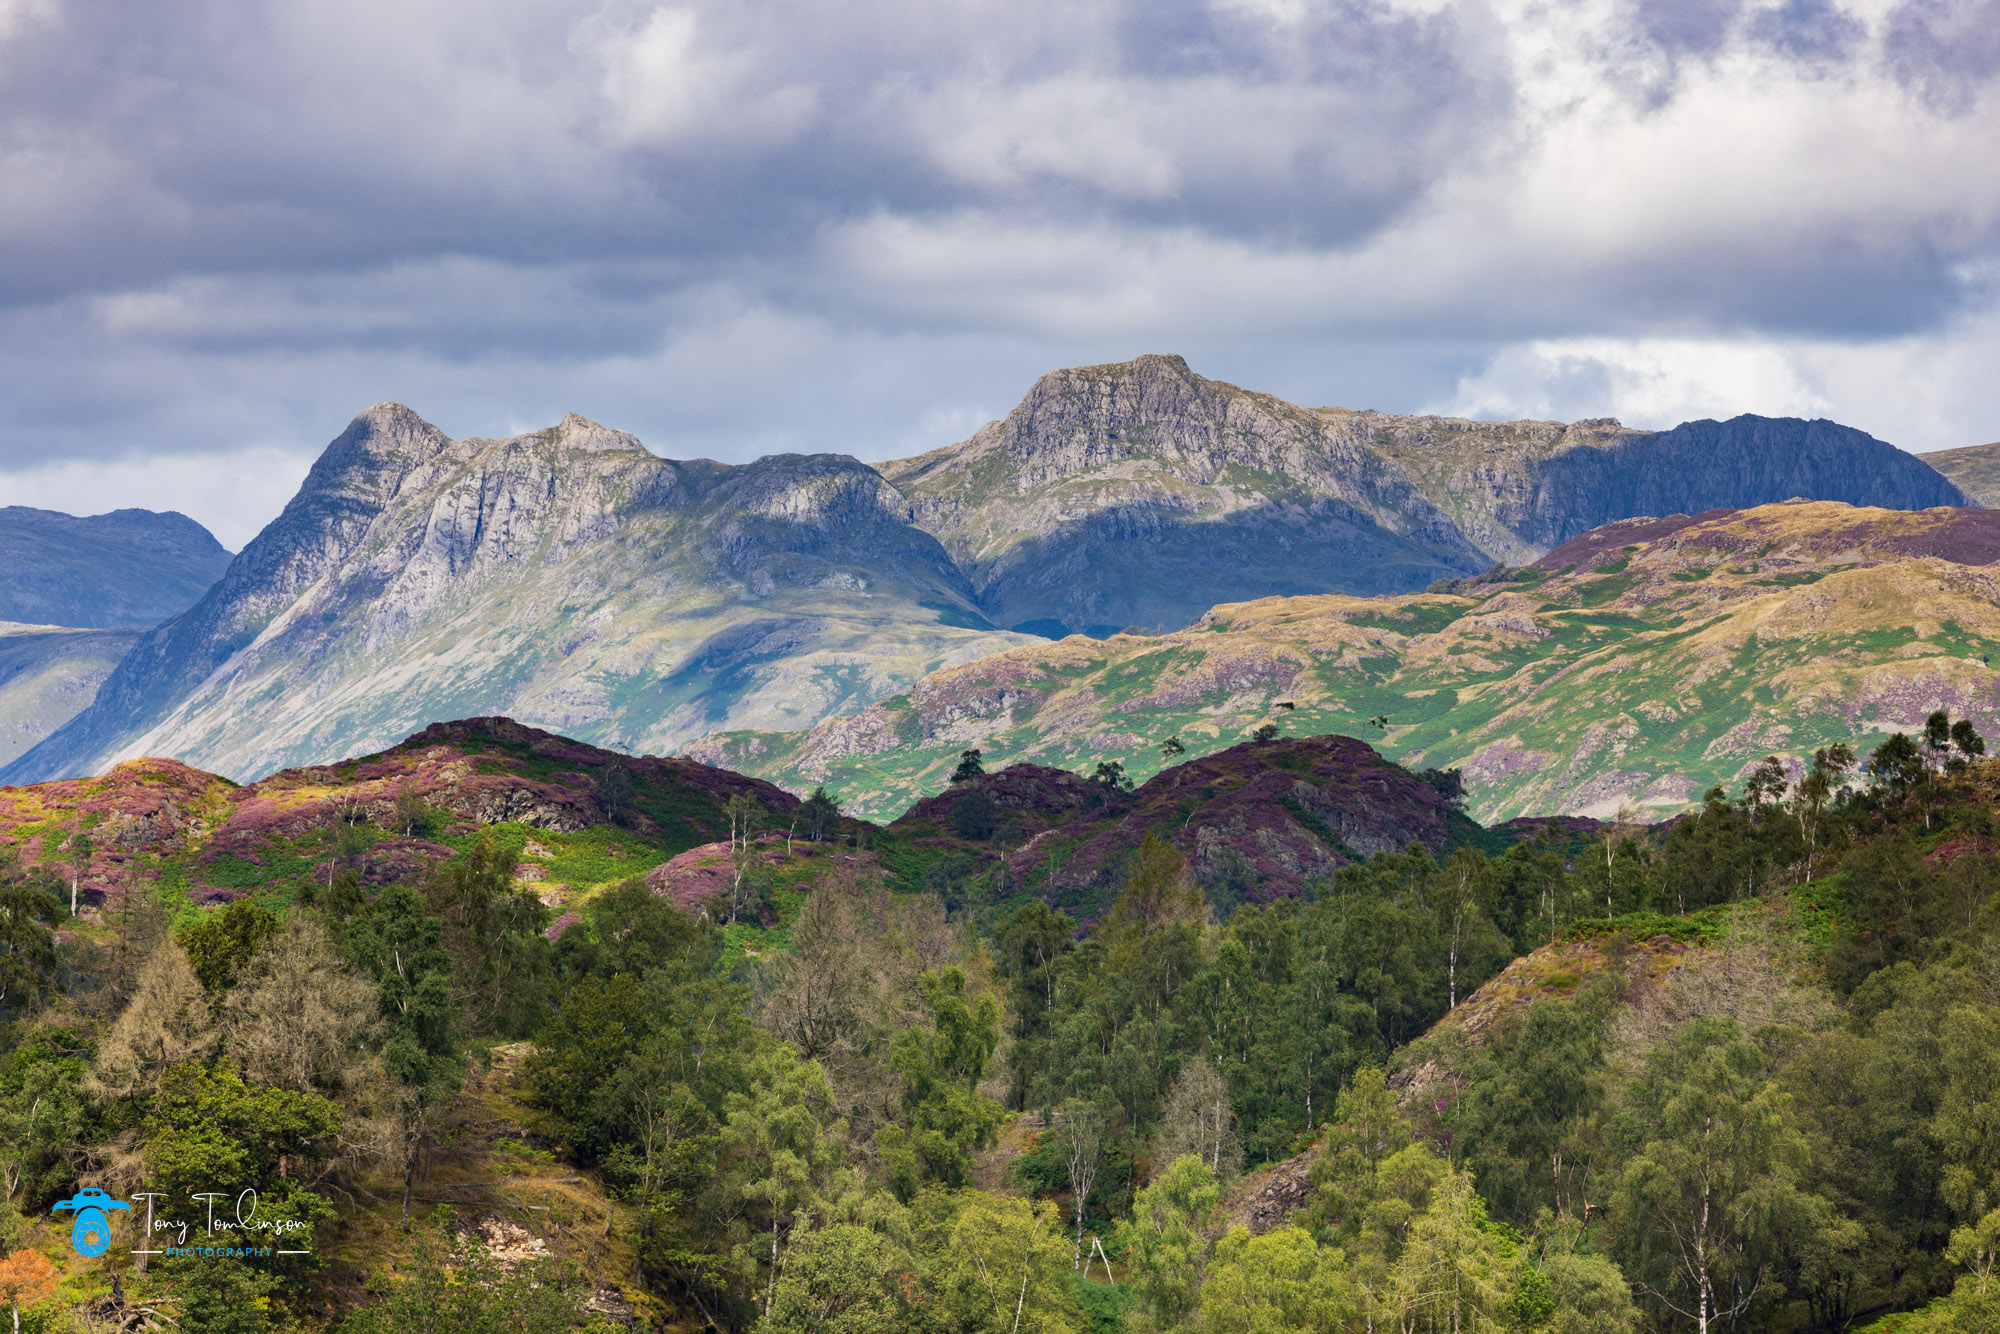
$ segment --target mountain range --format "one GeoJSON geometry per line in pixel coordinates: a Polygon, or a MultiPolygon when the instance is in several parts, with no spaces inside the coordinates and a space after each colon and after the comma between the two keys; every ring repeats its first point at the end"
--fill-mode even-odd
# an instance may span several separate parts
{"type": "Polygon", "coordinates": [[[793,740],[838,717],[874,718],[982,658],[1116,652],[1052,637],[1133,627],[1177,634],[1217,605],[1265,597],[1398,595],[1520,563],[1609,520],[1807,496],[1907,509],[1966,504],[1965,494],[1935,470],[1879,440],[1832,423],[1745,417],[1648,434],[1609,421],[1492,423],[1302,407],[1195,375],[1177,356],[1044,375],[1010,416],[950,448],[872,468],[843,455],[778,456],[743,465],[659,459],[633,437],[578,417],[508,440],[452,439],[399,404],[370,408],[328,447],[293,500],[193,607],[143,635],[104,681],[92,703],[0,772],[11,783],[100,771],[119,758],[164,754],[241,779],[390,744],[440,718],[502,712],[622,751],[666,752],[693,745],[775,774],[815,748],[793,740]]]}

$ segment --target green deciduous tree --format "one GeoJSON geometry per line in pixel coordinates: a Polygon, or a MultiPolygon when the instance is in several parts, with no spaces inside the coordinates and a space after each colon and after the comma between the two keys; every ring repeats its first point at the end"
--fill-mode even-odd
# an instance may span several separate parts
{"type": "Polygon", "coordinates": [[[1629,1154],[1610,1203],[1630,1272],[1637,1274],[1654,1300],[1692,1323],[1701,1334],[1736,1321],[1754,1306],[1786,1249],[1828,1216],[1824,1204],[1796,1184],[1806,1146],[1784,1094],[1768,1079],[1765,1058],[1727,1019],[1697,1018],[1649,1053],[1644,1069],[1627,1090],[1618,1129],[1629,1154]]]}
{"type": "Polygon", "coordinates": [[[1190,1154],[1172,1162],[1152,1183],[1138,1193],[1131,1218],[1122,1231],[1142,1308],[1160,1329],[1173,1329],[1196,1311],[1220,1189],[1213,1172],[1199,1159],[1190,1154]]]}
{"type": "Polygon", "coordinates": [[[1074,1334],[1080,1323],[1072,1280],[1072,1245],[1063,1235],[1054,1206],[971,1191],[945,1192],[930,1189],[919,1197],[913,1210],[912,1241],[920,1303],[910,1314],[904,1330],[961,1334],[1074,1334]]]}
{"type": "Polygon", "coordinates": [[[1301,1331],[1332,1332],[1347,1328],[1363,1310],[1362,1296],[1346,1269],[1344,1257],[1337,1248],[1319,1246],[1305,1229],[1285,1225],[1256,1238],[1239,1225],[1218,1241],[1200,1293],[1199,1327],[1203,1334],[1297,1334],[1301,1331]]]}

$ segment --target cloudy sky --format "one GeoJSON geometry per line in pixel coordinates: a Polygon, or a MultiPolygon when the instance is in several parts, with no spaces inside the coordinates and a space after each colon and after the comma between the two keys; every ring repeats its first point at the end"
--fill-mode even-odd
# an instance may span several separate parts
{"type": "Polygon", "coordinates": [[[961,439],[1048,368],[1178,350],[1201,372],[1310,403],[1490,416],[1615,416],[1642,426],[1749,411],[1833,416],[1917,451],[2000,440],[2000,0],[1099,0],[714,0],[564,4],[540,0],[177,0],[0,0],[0,500],[90,513],[121,505],[183,509],[237,547],[278,510],[319,448],[369,403],[401,400],[455,436],[515,434],[576,411],[637,433],[662,455],[738,459],[785,449],[893,457],[961,439]]]}

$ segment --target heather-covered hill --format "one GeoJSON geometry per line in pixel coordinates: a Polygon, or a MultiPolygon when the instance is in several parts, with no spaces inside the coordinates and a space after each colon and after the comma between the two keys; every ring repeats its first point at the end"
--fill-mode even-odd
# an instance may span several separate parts
{"type": "Polygon", "coordinates": [[[215,582],[230,564],[230,553],[200,524],[180,513],[127,509],[85,517],[19,506],[5,506],[0,511],[0,620],[88,628],[131,629],[155,626],[189,609],[215,582]]]}
{"type": "Polygon", "coordinates": [[[1608,817],[1627,804],[1653,816],[1670,814],[1772,752],[1797,758],[1816,746],[1910,729],[1939,707],[2000,731],[2000,573],[2000,519],[1983,510],[1890,511],[1816,502],[1610,524],[1530,564],[1396,598],[1298,597],[1220,606],[1183,632],[1030,646],[931,674],[907,694],[799,734],[720,734],[690,753],[789,785],[825,782],[862,813],[891,813],[941,783],[959,749],[976,744],[997,764],[1025,761],[1081,770],[1114,758],[1140,779],[1160,769],[1160,745],[1176,735],[1195,754],[1229,747],[1267,721],[1289,734],[1375,736],[1384,755],[1410,767],[1463,769],[1472,813],[1486,823],[1553,812],[1608,817]]]}
{"type": "Polygon", "coordinates": [[[607,884],[643,875],[675,855],[723,836],[730,826],[724,808],[732,797],[748,797],[776,823],[798,806],[797,799],[770,784],[683,760],[626,757],[497,717],[435,724],[385,752],[329,765],[287,770],[244,787],[172,760],[149,758],[119,763],[103,776],[0,789],[0,837],[27,863],[56,864],[89,904],[117,898],[141,876],[193,904],[221,904],[254,892],[281,906],[309,882],[324,883],[341,870],[355,870],[364,885],[377,886],[416,876],[460,854],[482,836],[497,836],[516,861],[516,877],[558,908],[607,884]],[[78,834],[89,836],[88,853],[79,861],[78,834]]]}
{"type": "Polygon", "coordinates": [[[1336,869],[1382,851],[1399,852],[1417,844],[1440,856],[1456,846],[1494,842],[1431,783],[1383,759],[1369,745],[1345,736],[1248,742],[1163,770],[1132,791],[1034,764],[1021,764],[952,784],[946,792],[919,801],[883,831],[895,846],[968,860],[961,879],[980,867],[1005,864],[998,881],[1033,890],[1052,904],[1088,921],[1102,914],[1144,838],[1153,834],[1173,844],[1220,912],[1240,902],[1295,896],[1336,869]],[[986,806],[978,817],[964,821],[961,806],[986,806]]]}

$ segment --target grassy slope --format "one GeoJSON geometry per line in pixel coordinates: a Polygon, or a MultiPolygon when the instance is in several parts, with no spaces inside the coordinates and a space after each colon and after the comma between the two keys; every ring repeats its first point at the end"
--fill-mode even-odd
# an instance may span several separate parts
{"type": "Polygon", "coordinates": [[[1113,757],[1141,779],[1162,768],[1159,743],[1177,734],[1195,755],[1227,747],[1268,719],[1290,734],[1362,735],[1402,764],[1464,767],[1475,817],[1489,823],[1526,813],[1612,814],[1623,801],[1666,815],[1770,752],[1798,755],[1832,741],[1870,740],[1941,707],[2000,731],[2000,681],[1989,661],[2000,649],[2000,582],[1990,569],[1910,552],[1950,546],[1938,534],[1973,511],[1890,512],[1819,503],[1759,507],[1602,551],[1572,569],[1545,561],[1497,583],[1468,583],[1448,592],[1365,599],[1328,595],[1221,606],[1181,633],[1031,646],[930,675],[908,695],[804,733],[728,733],[694,748],[703,759],[798,787],[823,782],[859,813],[884,815],[941,786],[960,748],[982,746],[989,766],[1019,760],[1086,770],[1113,757]]]}

